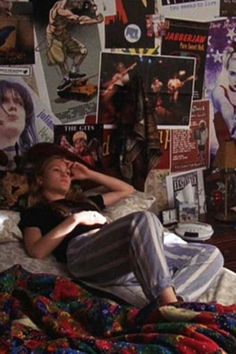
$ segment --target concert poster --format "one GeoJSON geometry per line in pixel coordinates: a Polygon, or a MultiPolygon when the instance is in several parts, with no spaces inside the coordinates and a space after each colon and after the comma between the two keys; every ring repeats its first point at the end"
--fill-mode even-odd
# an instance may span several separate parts
{"type": "Polygon", "coordinates": [[[234,0],[220,0],[220,16],[235,17],[236,15],[236,1],[234,0]]]}
{"type": "Polygon", "coordinates": [[[145,0],[147,1],[137,0],[135,2],[135,7],[133,0],[116,0],[116,14],[113,16],[105,16],[105,48],[154,48],[154,39],[147,36],[146,19],[146,15],[154,14],[155,10],[155,0],[145,0]]]}
{"type": "Polygon", "coordinates": [[[103,126],[100,124],[61,124],[54,126],[54,143],[62,147],[70,152],[83,161],[87,165],[92,168],[102,169],[103,139],[103,126]]]}
{"type": "Polygon", "coordinates": [[[180,172],[200,168],[205,168],[209,167],[209,150],[210,138],[209,140],[210,132],[210,123],[209,100],[195,100],[192,107],[191,122],[189,130],[173,130],[171,136],[171,155],[171,172],[180,172]]]}
{"type": "Polygon", "coordinates": [[[1,17],[0,30],[0,65],[19,65],[30,64],[30,65],[35,63],[34,45],[33,18],[32,20],[32,4],[24,2],[7,2],[11,3],[8,14],[0,13],[1,17]]]}
{"type": "Polygon", "coordinates": [[[132,125],[136,119],[140,120],[141,115],[137,113],[139,108],[147,106],[149,112],[151,112],[153,120],[158,129],[183,129],[189,127],[191,113],[191,109],[193,98],[193,80],[188,79],[194,77],[196,58],[185,57],[145,55],[141,56],[132,54],[111,53],[103,52],[101,55],[100,78],[98,98],[97,122],[105,124],[121,124],[132,125]]]}
{"type": "Polygon", "coordinates": [[[169,55],[191,57],[196,57],[196,72],[194,78],[186,78],[194,81],[194,94],[193,99],[202,99],[203,89],[204,75],[207,46],[209,23],[204,23],[189,21],[175,20],[166,18],[165,20],[168,24],[168,28],[166,28],[164,36],[162,37],[161,46],[161,54],[165,55],[169,55]]]}

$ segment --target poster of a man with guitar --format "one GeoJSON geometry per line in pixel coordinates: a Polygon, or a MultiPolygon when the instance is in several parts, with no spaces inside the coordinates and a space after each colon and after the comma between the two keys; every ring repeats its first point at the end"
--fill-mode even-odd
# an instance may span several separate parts
{"type": "MultiPolygon", "coordinates": [[[[102,120],[102,123],[112,123],[116,124],[120,119],[124,119],[129,113],[130,107],[131,109],[130,100],[132,93],[132,78],[136,73],[135,67],[137,66],[137,62],[133,59],[131,63],[120,60],[112,64],[113,69],[114,71],[110,74],[109,72],[109,77],[105,74],[104,82],[100,81],[100,105],[99,120],[102,120]]],[[[115,58],[111,54],[110,58],[115,58]]]]}

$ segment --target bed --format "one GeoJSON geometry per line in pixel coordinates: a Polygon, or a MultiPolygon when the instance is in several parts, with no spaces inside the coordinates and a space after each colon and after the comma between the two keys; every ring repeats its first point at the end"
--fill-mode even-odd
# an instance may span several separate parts
{"type": "MultiPolygon", "coordinates": [[[[24,250],[22,242],[22,235],[17,226],[19,219],[19,212],[7,210],[0,210],[0,353],[124,353],[236,353],[236,274],[225,268],[221,272],[209,290],[194,303],[180,303],[173,306],[165,306],[158,308],[152,305],[141,308],[116,301],[106,293],[99,294],[71,280],[65,268],[56,262],[52,255],[45,260],[38,260],[28,257],[24,250]]],[[[136,210],[152,210],[156,199],[147,193],[137,192],[134,195],[106,210],[106,217],[114,219],[136,210]]],[[[165,235],[166,239],[178,241],[178,237],[167,229],[165,235]]],[[[137,304],[139,304],[139,294],[137,294],[137,304]]]]}

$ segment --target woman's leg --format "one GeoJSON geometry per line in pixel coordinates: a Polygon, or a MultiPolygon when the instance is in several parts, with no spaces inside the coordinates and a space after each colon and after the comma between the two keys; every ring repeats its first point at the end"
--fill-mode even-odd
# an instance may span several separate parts
{"type": "Polygon", "coordinates": [[[130,214],[103,227],[98,232],[81,235],[70,241],[67,253],[68,264],[68,268],[72,275],[84,281],[101,285],[113,284],[121,282],[130,272],[134,273],[146,297],[151,301],[159,297],[164,303],[176,301],[175,294],[173,290],[173,282],[170,275],[163,249],[163,228],[159,220],[156,215],[150,212],[138,212],[130,214]]]}
{"type": "Polygon", "coordinates": [[[171,271],[175,288],[177,294],[181,296],[187,301],[193,301],[200,297],[209,287],[210,285],[222,268],[224,262],[223,257],[219,249],[212,245],[195,243],[190,243],[186,244],[170,244],[164,245],[164,248],[168,266],[171,271]]]}

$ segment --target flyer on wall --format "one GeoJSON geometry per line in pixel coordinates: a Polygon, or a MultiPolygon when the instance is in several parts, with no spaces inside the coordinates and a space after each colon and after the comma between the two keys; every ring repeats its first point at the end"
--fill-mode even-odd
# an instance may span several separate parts
{"type": "Polygon", "coordinates": [[[209,167],[210,158],[209,154],[210,136],[210,123],[209,100],[195,100],[192,107],[191,122],[189,130],[173,130],[171,136],[171,155],[171,172],[178,172],[190,170],[200,168],[205,168],[209,167]]]}
{"type": "Polygon", "coordinates": [[[165,18],[168,24],[168,28],[166,28],[165,33],[162,38],[161,45],[161,54],[166,55],[170,55],[190,57],[196,57],[196,72],[194,77],[189,77],[185,80],[194,80],[194,95],[193,99],[201,99],[202,95],[204,78],[205,65],[205,61],[207,46],[209,23],[204,23],[189,21],[177,20],[165,18]]]}

